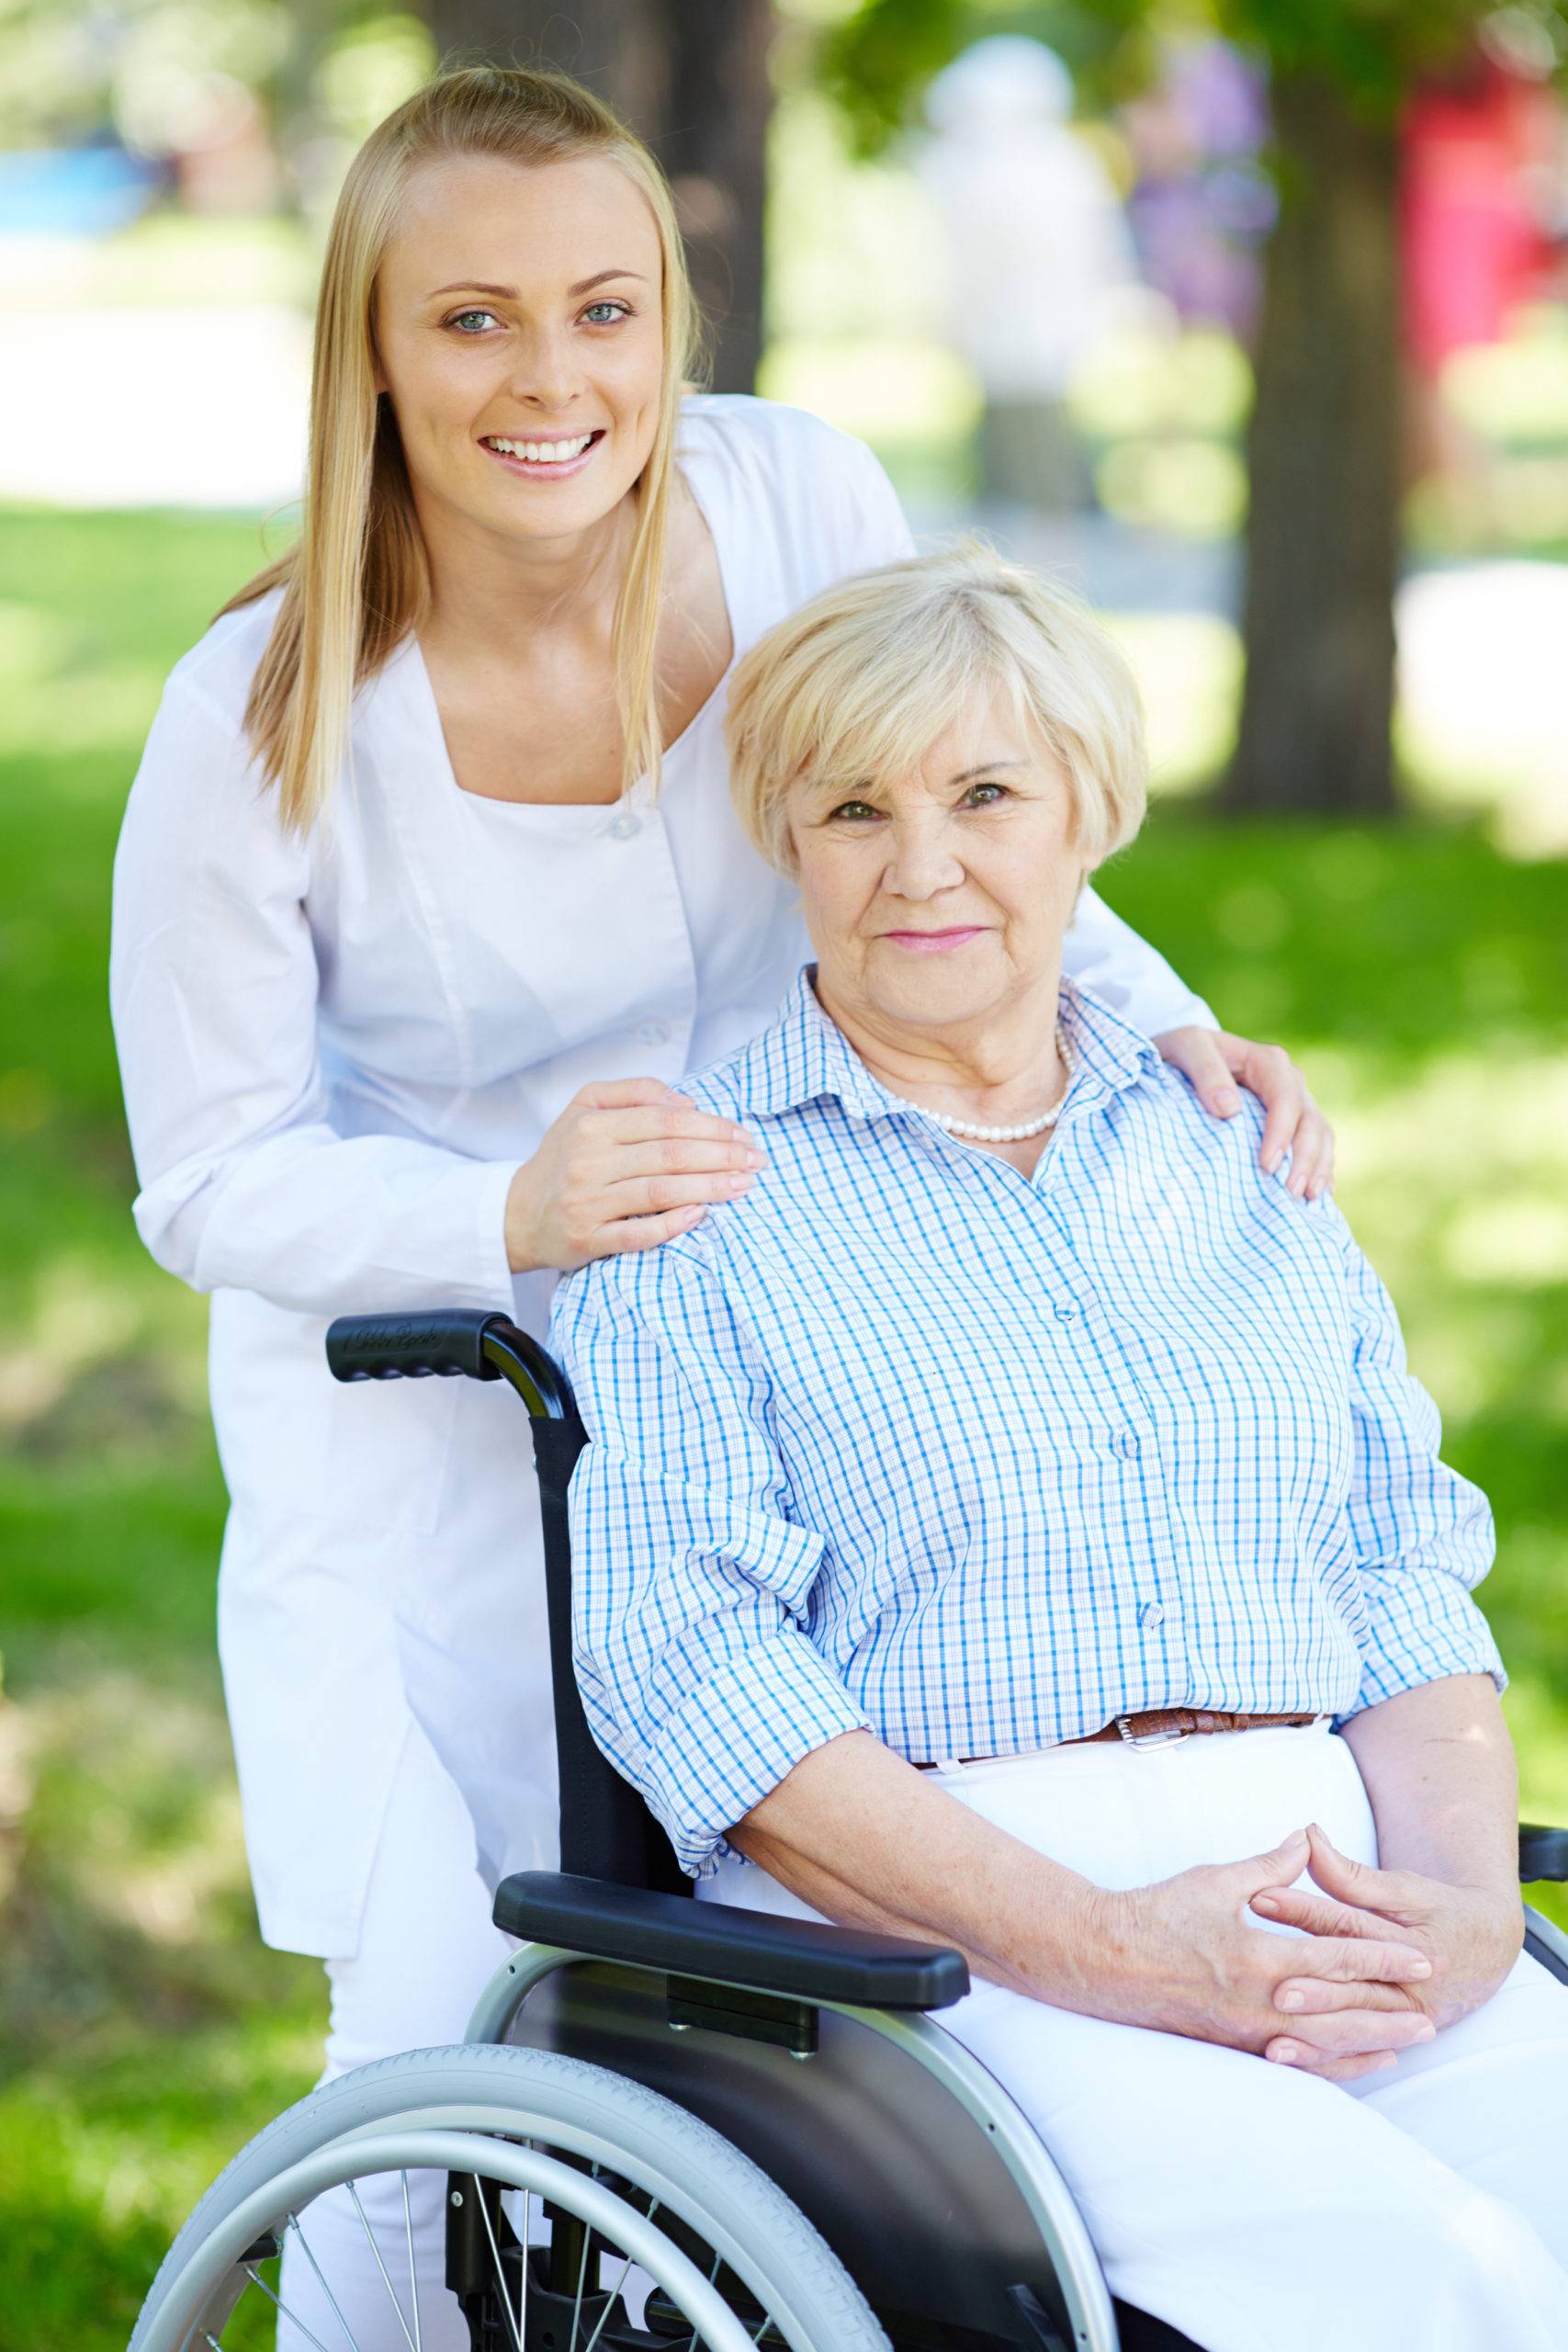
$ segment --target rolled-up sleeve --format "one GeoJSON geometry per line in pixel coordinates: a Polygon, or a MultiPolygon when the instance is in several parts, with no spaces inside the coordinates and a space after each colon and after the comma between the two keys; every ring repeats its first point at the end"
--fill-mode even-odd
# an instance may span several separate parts
{"type": "Polygon", "coordinates": [[[593,1736],[660,1820],[684,1870],[700,1878],[716,1865],[726,1834],[809,1752],[867,1720],[805,1627],[805,1611],[821,1561],[822,1540],[791,1517],[783,1472],[768,1431],[769,1387],[712,1269],[677,1245],[592,1266],[560,1287],[551,1322],[551,1343],[570,1376],[591,1440],[571,1482],[575,1667],[593,1736]]]}
{"type": "Polygon", "coordinates": [[[1493,1519],[1485,1495],[1440,1459],[1440,1419],[1433,1399],[1408,1371],[1404,1340],[1393,1302],[1332,1203],[1325,1200],[1308,1215],[1325,1215],[1342,1250],[1351,1329],[1350,1394],[1354,1453],[1348,1509],[1366,1611],[1360,1688],[1350,1714],[1428,1681],[1460,1674],[1488,1673],[1501,1690],[1506,1680],[1497,1645],[1472,1594],[1495,1556],[1493,1519]]]}

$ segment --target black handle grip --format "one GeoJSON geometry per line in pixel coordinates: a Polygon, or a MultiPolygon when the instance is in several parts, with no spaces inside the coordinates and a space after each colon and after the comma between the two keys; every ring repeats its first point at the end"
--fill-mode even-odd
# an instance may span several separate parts
{"type": "Polygon", "coordinates": [[[576,1418],[567,1377],[540,1345],[499,1312],[452,1308],[433,1313],[343,1317],[329,1325],[325,1345],[330,1371],[341,1382],[461,1375],[483,1381],[503,1378],[518,1392],[534,1419],[558,1421],[576,1418]]]}
{"type": "Polygon", "coordinates": [[[341,1317],[331,1323],[325,1339],[329,1369],[339,1381],[459,1375],[488,1381],[500,1377],[499,1369],[483,1352],[483,1338],[490,1328],[509,1329],[505,1317],[488,1310],[451,1309],[435,1313],[341,1317]]]}
{"type": "Polygon", "coordinates": [[[1521,1823],[1519,1829],[1519,1875],[1523,1883],[1568,1882],[1568,1828],[1521,1823]]]}

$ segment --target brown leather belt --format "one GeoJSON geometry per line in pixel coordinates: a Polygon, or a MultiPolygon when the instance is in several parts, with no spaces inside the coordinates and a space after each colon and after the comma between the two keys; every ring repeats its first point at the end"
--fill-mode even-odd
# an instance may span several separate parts
{"type": "MultiPolygon", "coordinates": [[[[1191,1735],[1246,1731],[1258,1728],[1310,1726],[1323,1718],[1313,1713],[1258,1714],[1185,1708],[1169,1708],[1118,1716],[1099,1730],[1056,1745],[1066,1746],[1120,1740],[1132,1746],[1161,1746],[1191,1735]]],[[[963,1765],[1013,1758],[953,1758],[963,1765]]],[[[942,1769],[938,1761],[918,1763],[916,1769],[926,1770],[942,1769]]]]}

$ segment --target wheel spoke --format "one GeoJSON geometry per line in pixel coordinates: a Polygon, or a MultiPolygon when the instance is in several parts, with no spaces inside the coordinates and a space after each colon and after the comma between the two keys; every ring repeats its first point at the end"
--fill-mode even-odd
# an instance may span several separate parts
{"type": "MultiPolygon", "coordinates": [[[[712,2285],[716,2284],[722,2259],[721,2256],[716,2253],[713,2264],[708,2276],[708,2283],[712,2285]]],[[[698,2330],[694,2325],[685,2352],[698,2352],[698,2330]]]]}
{"type": "MultiPolygon", "coordinates": [[[[524,2352],[524,2341],[519,2319],[513,2315],[508,2296],[504,2272],[488,2205],[477,2176],[470,2176],[491,2251],[501,2301],[513,2333],[518,2352],[524,2352]]],[[[523,2253],[523,2267],[525,2278],[527,2263],[527,2248],[525,2239],[523,2253]]]]}
{"type": "Polygon", "coordinates": [[[412,2223],[412,2211],[408,2175],[405,2168],[400,2175],[401,2180],[414,2336],[414,2352],[423,2352],[422,2334],[416,2271],[415,2251],[412,2223]]]}
{"type": "MultiPolygon", "coordinates": [[[[618,2299],[633,2263],[633,2256],[628,2252],[615,2285],[606,2300],[604,2310],[584,2352],[594,2352],[611,2312],[618,2299]]],[[[660,2208],[660,2200],[656,2199],[650,2204],[644,2218],[649,2221],[660,2208]]]]}
{"type": "Polygon", "coordinates": [[[288,2214],[285,2229],[291,2229],[348,2341],[352,2352],[359,2352],[357,2341],[338,2303],[296,2215],[288,2214]]]}
{"type": "Polygon", "coordinates": [[[414,2345],[375,2236],[365,2212],[355,2183],[351,2180],[346,2185],[391,2303],[409,2352],[415,2352],[414,2345]]]}
{"type": "Polygon", "coordinates": [[[281,2316],[299,2331],[319,2352],[326,2352],[326,2347],[321,2345],[320,2340],[303,2322],[285,2305],[274,2290],[252,2265],[244,2265],[246,2276],[272,2301],[281,2316]]]}

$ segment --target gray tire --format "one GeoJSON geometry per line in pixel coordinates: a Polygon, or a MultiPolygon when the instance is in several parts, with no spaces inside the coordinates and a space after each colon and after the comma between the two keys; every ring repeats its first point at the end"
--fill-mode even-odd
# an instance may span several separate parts
{"type": "Polygon", "coordinates": [[[351,2073],[320,2088],[276,2120],[238,2154],[200,2201],[172,2245],[143,2306],[129,2352],[173,2352],[184,2332],[175,2319],[205,2248],[272,2184],[322,2151],[349,2154],[357,2139],[382,2148],[401,2134],[462,2132],[527,2142],[590,2160],[647,2193],[696,2231],[768,2310],[793,2352],[890,2352],[886,2337],[858,2289],[816,2229],[776,2183],[708,2125],[640,2084],[575,2059],[527,2048],[472,2044],[400,2054],[351,2073]]]}

